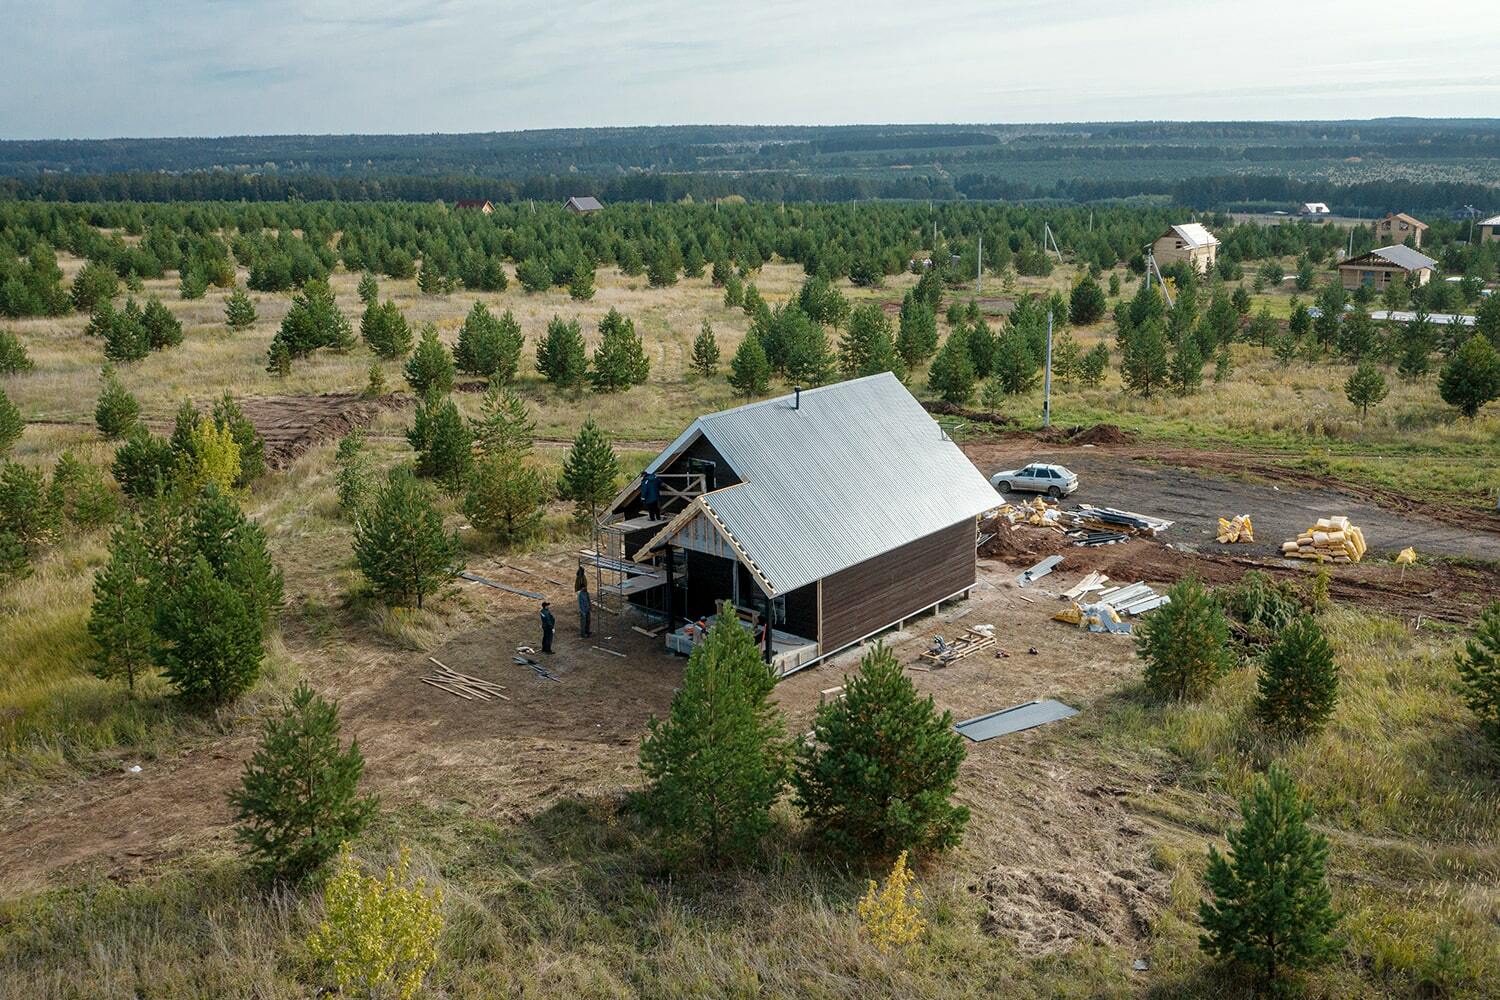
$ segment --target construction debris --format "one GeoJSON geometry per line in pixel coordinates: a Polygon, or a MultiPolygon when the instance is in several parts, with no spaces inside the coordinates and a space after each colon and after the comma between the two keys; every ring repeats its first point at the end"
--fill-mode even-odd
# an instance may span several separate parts
{"type": "Polygon", "coordinates": [[[475,677],[456,672],[433,657],[427,658],[439,668],[432,674],[418,678],[421,682],[455,695],[466,700],[511,700],[508,696],[502,693],[504,686],[475,677]]]}
{"type": "Polygon", "coordinates": [[[516,664],[527,666],[540,678],[557,682],[561,682],[561,678],[552,673],[537,661],[526,657],[518,656],[512,658],[516,664]]]}
{"type": "Polygon", "coordinates": [[[918,669],[931,669],[945,667],[953,662],[971,655],[983,649],[994,645],[993,626],[969,627],[962,636],[950,642],[939,636],[931,637],[928,650],[919,654],[919,659],[925,662],[928,666],[913,665],[918,669]]]}
{"type": "Polygon", "coordinates": [[[1062,556],[1049,556],[1026,570],[1017,577],[1017,586],[1024,587],[1038,579],[1049,574],[1062,560],[1062,556]]]}
{"type": "Polygon", "coordinates": [[[1159,594],[1143,581],[1126,586],[1101,589],[1094,601],[1081,603],[1077,599],[1094,587],[1079,592],[1071,606],[1053,616],[1053,620],[1075,625],[1093,632],[1129,634],[1133,626],[1121,616],[1138,616],[1168,603],[1170,599],[1167,595],[1159,594]]]}
{"type": "Polygon", "coordinates": [[[1093,571],[1088,574],[1073,587],[1061,595],[1065,599],[1077,600],[1084,594],[1094,590],[1103,590],[1109,579],[1104,573],[1093,571]]]}
{"type": "Polygon", "coordinates": [[[1149,537],[1154,537],[1172,526],[1174,522],[1128,511],[1080,504],[1078,511],[1069,513],[1064,517],[1074,527],[1105,531],[1114,531],[1149,537]]]}
{"type": "Polygon", "coordinates": [[[1057,504],[1049,502],[1039,496],[1030,501],[1013,504],[1006,503],[984,515],[985,520],[994,520],[1013,526],[1022,524],[1041,527],[1062,528],[1060,523],[1062,512],[1057,504]]]}
{"type": "Polygon", "coordinates": [[[1219,517],[1217,540],[1220,544],[1250,543],[1254,541],[1252,520],[1248,514],[1242,514],[1230,519],[1219,517]]]}
{"type": "Polygon", "coordinates": [[[1319,519],[1313,526],[1293,540],[1282,543],[1283,557],[1305,559],[1321,562],[1356,563],[1361,560],[1366,550],[1366,543],[1361,529],[1351,524],[1345,515],[1319,519]]]}
{"type": "Polygon", "coordinates": [[[959,722],[954,727],[957,732],[974,742],[980,742],[999,736],[1026,730],[1078,714],[1078,710],[1054,700],[1036,700],[959,722]]]}
{"type": "Polygon", "coordinates": [[[1123,532],[1076,529],[1068,532],[1068,536],[1074,539],[1074,546],[1089,547],[1117,544],[1123,542],[1129,541],[1132,536],[1123,532]]]}

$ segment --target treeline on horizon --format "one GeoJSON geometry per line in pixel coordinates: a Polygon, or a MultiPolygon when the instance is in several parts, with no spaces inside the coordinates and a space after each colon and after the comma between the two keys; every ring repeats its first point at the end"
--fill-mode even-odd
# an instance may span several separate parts
{"type": "Polygon", "coordinates": [[[1470,204],[1484,211],[1500,202],[1500,187],[1477,183],[1374,180],[1342,184],[1274,176],[1212,176],[1173,180],[1109,180],[1061,179],[1051,185],[1028,184],[986,174],[966,174],[950,180],[917,176],[894,179],[798,176],[786,173],[732,174],[636,174],[622,177],[540,176],[518,181],[465,176],[334,177],[312,174],[243,174],[224,171],[196,171],[187,173],[127,172],[97,175],[61,175],[0,179],[0,199],[54,202],[286,201],[423,202],[487,199],[495,202],[556,201],[587,193],[607,202],[708,201],[735,196],[758,202],[845,202],[863,200],[906,200],[1055,201],[1080,204],[1148,198],[1202,210],[1260,206],[1292,207],[1304,201],[1327,201],[1338,213],[1368,215],[1390,211],[1449,212],[1470,204]]]}

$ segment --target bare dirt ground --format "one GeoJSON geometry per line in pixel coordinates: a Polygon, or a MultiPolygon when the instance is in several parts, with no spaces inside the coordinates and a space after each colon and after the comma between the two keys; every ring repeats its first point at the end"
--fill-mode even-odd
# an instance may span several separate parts
{"type": "Polygon", "coordinates": [[[242,410],[264,440],[267,465],[274,469],[283,468],[317,444],[343,436],[354,428],[367,426],[381,410],[401,408],[413,402],[411,395],[391,393],[376,399],[367,399],[356,393],[329,393],[312,396],[253,397],[240,400],[242,410]]]}
{"type": "MultiPolygon", "coordinates": [[[[579,639],[567,595],[544,579],[566,579],[567,565],[555,560],[511,560],[535,576],[477,565],[480,574],[548,592],[561,608],[555,656],[541,659],[561,680],[548,682],[510,660],[516,646],[538,641],[535,601],[476,585],[463,591],[467,619],[453,637],[430,651],[350,649],[343,640],[288,631],[288,651],[307,664],[315,687],[339,700],[346,736],[358,739],[365,753],[367,782],[389,804],[441,801],[499,821],[524,821],[566,797],[616,794],[639,784],[636,754],[650,716],[665,714],[685,663],[613,615],[598,614],[593,638],[579,639]],[[510,701],[466,701],[417,681],[431,669],[429,654],[456,670],[503,684],[510,701]]],[[[1029,951],[1049,951],[1077,940],[1136,941],[1164,891],[1146,861],[1142,826],[1129,815],[1115,787],[1122,777],[1105,762],[1060,749],[1065,723],[970,746],[959,794],[975,814],[964,847],[966,877],[995,931],[1018,938],[1029,951]],[[1088,904],[1058,908],[1065,897],[1088,904]]],[[[257,726],[244,724],[231,737],[166,758],[142,761],[143,771],[89,778],[32,798],[0,827],[0,889],[13,893],[89,875],[128,878],[175,857],[232,846],[232,814],[224,799],[253,748],[257,726]]],[[[959,720],[1040,697],[1059,697],[1084,710],[1136,673],[1129,641],[1089,634],[1046,620],[1058,605],[1034,590],[1025,601],[1012,583],[1017,567],[985,559],[974,595],[887,638],[907,663],[937,634],[954,637],[969,623],[992,622],[1010,656],[976,655],[938,672],[912,672],[915,683],[959,720]]],[[[822,690],[838,685],[859,654],[854,651],[782,681],[776,692],[793,734],[808,731],[822,690]]]]}

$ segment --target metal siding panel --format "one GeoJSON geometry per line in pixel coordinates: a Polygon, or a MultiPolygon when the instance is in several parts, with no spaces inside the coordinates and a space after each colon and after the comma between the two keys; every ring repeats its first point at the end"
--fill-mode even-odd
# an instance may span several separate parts
{"type": "Polygon", "coordinates": [[[999,736],[1021,731],[1076,715],[1078,711],[1062,703],[1051,700],[1042,700],[1023,704],[957,723],[955,730],[972,741],[979,742],[999,736]]]}

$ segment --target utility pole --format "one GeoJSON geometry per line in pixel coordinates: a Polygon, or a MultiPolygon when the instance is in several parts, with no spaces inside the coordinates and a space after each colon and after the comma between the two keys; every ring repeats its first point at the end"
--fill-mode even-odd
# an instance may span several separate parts
{"type": "Polygon", "coordinates": [[[978,258],[976,266],[976,276],[975,291],[976,297],[980,294],[982,283],[983,251],[982,233],[978,239],[978,258]]]}
{"type": "Polygon", "coordinates": [[[1052,365],[1053,333],[1053,313],[1049,307],[1048,317],[1046,357],[1044,377],[1043,428],[1050,428],[1050,396],[1052,365]]]}

